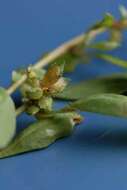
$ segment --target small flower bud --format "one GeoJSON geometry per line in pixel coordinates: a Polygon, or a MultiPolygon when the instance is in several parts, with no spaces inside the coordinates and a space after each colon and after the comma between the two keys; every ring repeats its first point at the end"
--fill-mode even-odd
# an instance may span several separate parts
{"type": "Polygon", "coordinates": [[[29,91],[27,91],[27,97],[32,100],[37,100],[41,98],[43,94],[43,92],[41,88],[33,88],[29,91]]]}
{"type": "Polygon", "coordinates": [[[47,97],[43,96],[38,102],[38,104],[40,108],[41,109],[45,111],[49,111],[47,112],[52,111],[52,109],[53,99],[51,97],[47,97]]]}
{"type": "Polygon", "coordinates": [[[33,71],[32,70],[29,74],[29,78],[31,79],[36,78],[36,73],[33,71]]]}
{"type": "Polygon", "coordinates": [[[33,67],[28,67],[27,71],[28,79],[33,79],[37,78],[36,72],[31,68],[33,67]]]}
{"type": "Polygon", "coordinates": [[[32,88],[29,84],[25,83],[21,86],[20,90],[24,98],[25,97],[26,99],[27,95],[27,92],[31,91],[32,88]]]}
{"type": "Polygon", "coordinates": [[[33,106],[29,106],[26,110],[26,112],[30,115],[34,115],[38,113],[39,112],[39,108],[37,106],[31,105],[33,106]]]}

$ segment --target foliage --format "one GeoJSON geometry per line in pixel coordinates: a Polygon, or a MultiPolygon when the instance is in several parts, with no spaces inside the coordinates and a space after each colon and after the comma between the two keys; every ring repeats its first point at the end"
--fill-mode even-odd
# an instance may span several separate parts
{"type": "Polygon", "coordinates": [[[123,36],[122,31],[127,28],[127,11],[125,7],[121,6],[120,9],[120,19],[116,20],[114,16],[109,13],[105,14],[104,18],[93,26],[84,34],[64,44],[50,53],[45,54],[34,66],[30,66],[26,69],[22,69],[12,72],[12,79],[13,83],[11,87],[11,91],[0,88],[0,150],[0,158],[3,158],[39,149],[45,148],[54,142],[58,139],[72,134],[75,125],[82,123],[82,118],[78,113],[78,111],[85,111],[122,117],[127,117],[127,98],[125,95],[127,91],[127,73],[121,73],[108,76],[100,77],[86,81],[81,82],[73,85],[69,84],[69,80],[63,76],[65,72],[73,72],[78,63],[89,63],[91,59],[97,58],[125,68],[127,67],[127,61],[121,59],[117,57],[113,57],[109,52],[122,46],[123,36]],[[16,114],[24,112],[36,118],[36,122],[30,125],[14,138],[16,127],[16,114]],[[14,92],[18,86],[22,97],[23,106],[19,107],[15,112],[14,102],[10,96],[13,91],[14,92]],[[54,109],[53,105],[56,98],[62,100],[66,100],[73,101],[59,111],[54,109]],[[104,33],[104,32],[108,32],[109,35],[107,39],[96,41],[95,39],[97,35],[104,33]],[[45,69],[41,68],[49,63],[51,64],[45,69]]]}

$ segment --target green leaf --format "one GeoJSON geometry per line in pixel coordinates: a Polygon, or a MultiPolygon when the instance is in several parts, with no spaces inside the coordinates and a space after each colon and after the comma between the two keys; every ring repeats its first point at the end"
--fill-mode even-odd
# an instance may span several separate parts
{"type": "Polygon", "coordinates": [[[62,114],[57,114],[54,116],[50,118],[44,119],[34,123],[21,132],[9,146],[5,149],[1,151],[0,152],[0,158],[8,157],[14,155],[35,150],[44,148],[48,146],[54,142],[58,139],[69,135],[72,133],[74,125],[73,118],[74,116],[75,118],[75,114],[66,114],[60,113],[62,114]]]}
{"type": "Polygon", "coordinates": [[[122,4],[119,8],[122,20],[123,19],[127,19],[127,10],[122,4]]]}
{"type": "Polygon", "coordinates": [[[96,23],[91,29],[96,29],[102,27],[108,27],[108,28],[112,27],[113,21],[114,23],[114,18],[110,13],[106,13],[104,17],[101,21],[96,23]]]}
{"type": "Polygon", "coordinates": [[[86,98],[92,95],[103,93],[112,93],[121,94],[122,92],[127,90],[127,74],[114,74],[116,75],[112,75],[104,77],[99,77],[95,79],[89,80],[84,81],[77,84],[68,86],[62,93],[58,94],[56,98],[68,100],[74,100],[84,98],[86,98]]]}
{"type": "Polygon", "coordinates": [[[88,98],[76,101],[71,104],[66,108],[63,109],[67,110],[79,110],[84,111],[97,113],[109,115],[123,117],[127,117],[127,97],[122,95],[112,94],[97,94],[99,95],[95,95],[88,97],[88,98]]]}
{"type": "Polygon", "coordinates": [[[115,41],[105,41],[96,43],[90,45],[89,47],[92,48],[100,50],[112,50],[118,48],[120,45],[120,43],[115,41]]]}
{"type": "Polygon", "coordinates": [[[10,142],[12,139],[15,133],[16,127],[16,120],[15,107],[13,102],[11,98],[7,93],[6,90],[0,87],[0,149],[1,149],[7,146],[10,142]]]}
{"type": "Polygon", "coordinates": [[[107,13],[104,18],[102,22],[102,25],[106,27],[111,27],[114,21],[114,17],[109,13],[107,13]]]}
{"type": "Polygon", "coordinates": [[[111,56],[113,55],[105,54],[100,54],[96,56],[98,57],[96,58],[99,58],[111,63],[119,66],[127,68],[127,61],[121,59],[117,57],[111,56]]]}

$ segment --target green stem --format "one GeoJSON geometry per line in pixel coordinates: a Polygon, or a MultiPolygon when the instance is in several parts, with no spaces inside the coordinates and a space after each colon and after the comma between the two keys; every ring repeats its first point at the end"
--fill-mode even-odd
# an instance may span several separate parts
{"type": "MultiPolygon", "coordinates": [[[[47,65],[52,62],[57,58],[69,51],[70,49],[84,42],[85,44],[85,40],[86,42],[87,38],[92,39],[98,34],[99,34],[105,31],[107,29],[105,28],[98,28],[100,29],[95,29],[90,31],[90,32],[85,35],[86,34],[82,34],[74,38],[69,41],[64,43],[57,48],[55,49],[45,57],[44,58],[40,60],[34,65],[33,66],[34,69],[39,69],[47,65]]],[[[7,89],[8,94],[10,95],[18,88],[24,83],[27,78],[27,76],[25,73],[20,80],[15,83],[7,89]]]]}
{"type": "Polygon", "coordinates": [[[23,113],[24,111],[25,113],[26,107],[24,104],[22,105],[18,108],[16,110],[16,115],[17,117],[23,113]]]}
{"type": "MultiPolygon", "coordinates": [[[[72,48],[80,44],[89,42],[90,41],[94,39],[97,35],[102,33],[108,30],[109,28],[104,27],[100,27],[100,28],[93,29],[86,33],[87,34],[82,34],[74,38],[69,41],[64,43],[57,48],[55,49],[47,55],[47,56],[40,60],[34,65],[33,66],[34,69],[39,69],[47,65],[52,62],[59,57],[66,53],[72,48]]],[[[24,83],[27,78],[27,76],[25,73],[20,80],[15,83],[7,89],[7,93],[10,95],[18,88],[24,83]]],[[[120,25],[122,25],[123,29],[127,27],[127,21],[122,22],[124,23],[118,22],[116,22],[113,26],[114,29],[116,29],[120,27],[120,25]]],[[[25,106],[23,105],[17,109],[16,114],[17,116],[21,114],[21,113],[25,111],[25,106]]]]}

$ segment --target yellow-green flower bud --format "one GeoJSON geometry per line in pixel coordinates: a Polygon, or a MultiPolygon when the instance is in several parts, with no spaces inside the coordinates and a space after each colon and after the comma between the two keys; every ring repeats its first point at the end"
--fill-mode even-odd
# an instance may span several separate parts
{"type": "Polygon", "coordinates": [[[27,74],[28,74],[28,78],[32,79],[37,77],[36,74],[36,72],[30,67],[28,67],[27,74]]]}
{"type": "Polygon", "coordinates": [[[36,78],[36,73],[33,71],[32,70],[29,74],[29,78],[31,79],[36,78]]]}
{"type": "Polygon", "coordinates": [[[38,100],[42,97],[43,93],[42,89],[40,88],[32,88],[31,90],[27,92],[27,97],[32,100],[38,100]]]}
{"type": "Polygon", "coordinates": [[[28,92],[32,90],[32,88],[29,84],[25,83],[21,86],[20,90],[23,96],[26,97],[27,97],[27,92],[28,92]]]}
{"type": "Polygon", "coordinates": [[[52,111],[53,99],[51,97],[47,97],[43,96],[38,102],[38,104],[40,108],[41,109],[45,111],[49,111],[48,112],[52,111]]]}
{"type": "Polygon", "coordinates": [[[26,112],[30,115],[34,115],[38,113],[39,112],[39,108],[37,106],[31,105],[33,106],[29,106],[26,110],[26,112]]]}

